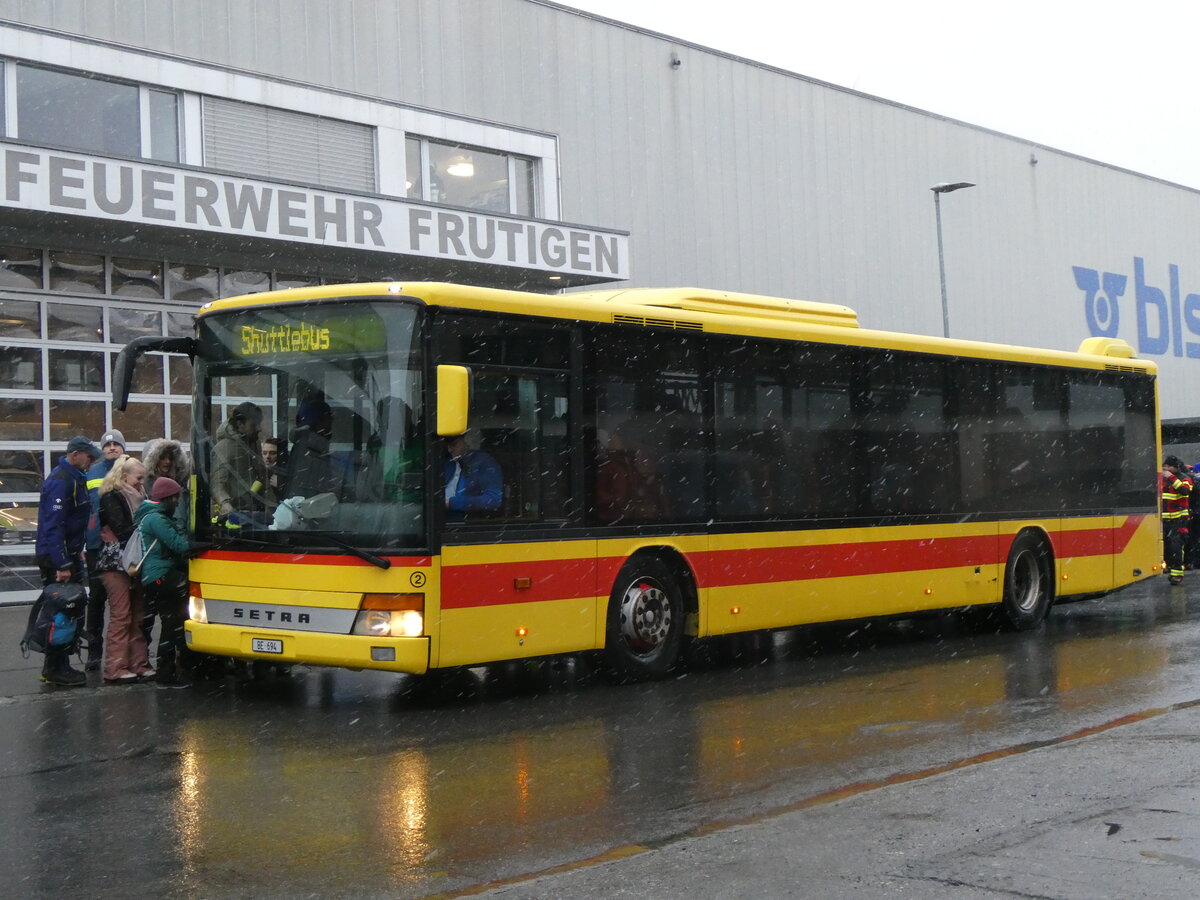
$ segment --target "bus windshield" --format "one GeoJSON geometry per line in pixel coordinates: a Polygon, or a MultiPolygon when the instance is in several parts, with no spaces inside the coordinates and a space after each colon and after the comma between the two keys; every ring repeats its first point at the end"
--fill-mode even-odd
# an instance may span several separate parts
{"type": "Polygon", "coordinates": [[[413,548],[424,544],[425,477],[422,378],[417,307],[401,301],[355,301],[268,305],[203,317],[200,324],[195,439],[197,474],[197,532],[218,543],[298,545],[352,545],[375,549],[413,548]]]}

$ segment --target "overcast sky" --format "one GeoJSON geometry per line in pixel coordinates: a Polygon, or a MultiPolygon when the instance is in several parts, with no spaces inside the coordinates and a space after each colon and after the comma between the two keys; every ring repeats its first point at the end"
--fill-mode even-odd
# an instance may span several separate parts
{"type": "Polygon", "coordinates": [[[706,46],[1199,189],[1200,185],[1200,0],[891,0],[802,0],[790,4],[776,0],[708,2],[693,0],[560,0],[568,5],[706,46]]]}

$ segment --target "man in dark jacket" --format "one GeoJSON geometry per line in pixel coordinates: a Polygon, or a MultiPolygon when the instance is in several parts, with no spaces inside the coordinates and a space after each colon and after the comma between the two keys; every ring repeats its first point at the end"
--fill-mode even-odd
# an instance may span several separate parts
{"type": "MultiPolygon", "coordinates": [[[[87,437],[77,436],[69,441],[65,453],[41,487],[35,554],[43,584],[73,582],[82,584],[86,530],[92,513],[84,472],[103,454],[87,437]]],[[[69,665],[69,650],[64,648],[47,648],[41,679],[49,683],[64,686],[79,686],[86,682],[85,675],[69,665]]]]}
{"type": "Polygon", "coordinates": [[[310,498],[319,494],[332,492],[342,500],[343,479],[330,454],[333,418],[331,406],[318,394],[302,400],[297,411],[297,428],[293,430],[291,437],[293,443],[289,455],[287,478],[288,491],[291,496],[310,498]]]}
{"type": "Polygon", "coordinates": [[[103,658],[102,642],[107,594],[98,569],[98,556],[101,544],[99,517],[99,487],[119,457],[125,453],[125,439],[119,430],[111,429],[102,436],[100,446],[103,455],[87,472],[87,486],[91,507],[91,513],[86,536],[86,560],[89,577],[88,598],[85,629],[89,632],[87,670],[99,670],[103,658]]]}
{"type": "Polygon", "coordinates": [[[262,409],[252,402],[245,401],[234,407],[228,420],[219,427],[212,459],[212,478],[210,488],[215,515],[229,515],[235,512],[250,513],[261,511],[264,506],[260,493],[265,475],[265,469],[261,457],[259,433],[264,416],[262,409]]]}

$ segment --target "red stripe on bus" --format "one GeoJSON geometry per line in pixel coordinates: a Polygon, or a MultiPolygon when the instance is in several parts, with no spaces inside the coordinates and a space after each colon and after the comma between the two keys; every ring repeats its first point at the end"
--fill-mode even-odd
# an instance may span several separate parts
{"type": "Polygon", "coordinates": [[[590,597],[597,594],[597,561],[593,558],[577,558],[453,566],[444,566],[442,570],[442,609],[456,609],[590,597]],[[528,579],[529,588],[516,588],[516,579],[528,579]]]}
{"type": "MultiPolygon", "coordinates": [[[[263,563],[281,563],[298,565],[349,566],[371,566],[372,564],[355,556],[347,555],[320,555],[296,553],[292,554],[282,553],[251,552],[217,550],[204,552],[200,558],[206,560],[263,563]]],[[[385,557],[393,567],[429,567],[432,561],[430,557],[385,557]]]]}
{"type": "Polygon", "coordinates": [[[1125,522],[1115,530],[1099,528],[1079,531],[1064,530],[1053,540],[1055,556],[1072,558],[1123,553],[1146,517],[1146,515],[1128,516],[1125,522]]]}
{"type": "Polygon", "coordinates": [[[820,579],[861,575],[876,575],[995,563],[999,554],[999,542],[995,536],[973,536],[849,543],[711,552],[707,555],[707,579],[701,586],[712,587],[820,579]]]}
{"type": "MultiPolygon", "coordinates": [[[[1005,562],[1009,537],[973,536],[932,538],[685,553],[701,588],[918,571],[1005,562]]],[[[442,609],[454,609],[590,597],[607,593],[625,559],[614,557],[597,559],[585,558],[445,566],[442,571],[442,609]],[[518,589],[515,585],[516,578],[529,578],[529,588],[518,589]]],[[[1053,537],[1055,554],[1062,558],[1121,554],[1147,516],[1131,516],[1116,530],[1100,528],[1065,532],[1053,537]]],[[[371,564],[354,556],[222,551],[206,551],[203,560],[337,566],[367,566],[371,564]]],[[[396,567],[430,567],[430,557],[386,557],[396,567]]]]}
{"type": "MultiPolygon", "coordinates": [[[[700,587],[717,587],[930,570],[969,565],[1004,564],[1012,536],[952,537],[684,553],[700,587]]],[[[443,609],[476,608],[491,605],[569,599],[602,595],[610,589],[625,559],[613,557],[447,566],[442,571],[443,609]],[[514,588],[514,578],[529,577],[532,587],[522,590],[514,588]]],[[[1100,528],[1065,533],[1054,545],[1057,555],[1077,557],[1109,555],[1122,552],[1145,517],[1132,515],[1116,530],[1100,528]]]]}

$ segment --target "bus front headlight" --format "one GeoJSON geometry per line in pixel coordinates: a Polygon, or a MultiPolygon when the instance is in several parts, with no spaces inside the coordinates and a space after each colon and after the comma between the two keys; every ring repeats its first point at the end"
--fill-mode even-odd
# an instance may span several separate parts
{"type": "Polygon", "coordinates": [[[193,582],[189,582],[188,618],[200,624],[208,624],[205,601],[201,594],[199,583],[193,582]]]}
{"type": "Polygon", "coordinates": [[[409,637],[417,637],[422,635],[423,631],[423,613],[415,611],[404,611],[399,614],[401,635],[409,637]]]}
{"type": "Polygon", "coordinates": [[[423,634],[424,594],[365,594],[351,632],[356,635],[382,637],[417,637],[423,634]]]}

